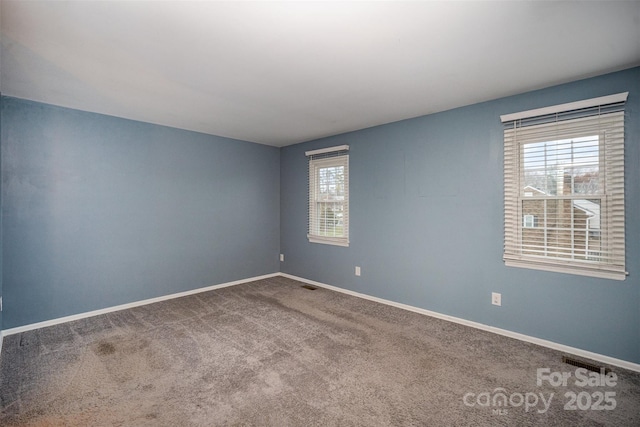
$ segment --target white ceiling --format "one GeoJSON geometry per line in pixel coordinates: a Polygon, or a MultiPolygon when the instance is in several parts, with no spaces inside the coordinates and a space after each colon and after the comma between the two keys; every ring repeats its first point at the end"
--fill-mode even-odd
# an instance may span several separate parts
{"type": "Polygon", "coordinates": [[[2,40],[0,90],[5,95],[276,146],[282,146],[454,108],[634,66],[640,64],[640,1],[570,2],[301,2],[120,2],[0,1],[2,40]]]}

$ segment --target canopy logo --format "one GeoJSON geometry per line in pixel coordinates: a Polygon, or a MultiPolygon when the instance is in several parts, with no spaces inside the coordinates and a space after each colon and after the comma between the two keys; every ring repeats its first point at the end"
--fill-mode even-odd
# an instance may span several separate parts
{"type": "MultiPolygon", "coordinates": [[[[541,387],[565,388],[572,387],[582,388],[589,387],[589,391],[585,390],[577,391],[568,390],[563,394],[564,400],[564,410],[612,410],[616,408],[615,391],[602,389],[616,387],[618,379],[616,374],[612,372],[607,372],[603,369],[598,372],[593,372],[583,368],[578,368],[574,372],[552,371],[548,368],[538,368],[536,372],[536,386],[541,387]]],[[[528,391],[524,393],[520,392],[508,393],[506,389],[498,387],[491,392],[482,392],[478,393],[468,392],[463,397],[463,403],[470,407],[491,408],[493,415],[507,415],[510,408],[524,407],[525,412],[535,411],[540,414],[546,413],[549,409],[555,396],[554,392],[548,393],[528,391]]]]}
{"type": "Polygon", "coordinates": [[[507,391],[503,388],[495,388],[492,393],[488,392],[484,392],[476,394],[472,393],[466,393],[463,398],[464,405],[472,407],[476,406],[488,408],[489,407],[493,408],[492,412],[496,415],[507,415],[509,407],[519,407],[524,406],[526,412],[536,409],[538,413],[545,413],[549,409],[554,393],[550,393],[546,399],[544,393],[532,393],[534,392],[520,393],[517,392],[507,395],[507,391]]]}

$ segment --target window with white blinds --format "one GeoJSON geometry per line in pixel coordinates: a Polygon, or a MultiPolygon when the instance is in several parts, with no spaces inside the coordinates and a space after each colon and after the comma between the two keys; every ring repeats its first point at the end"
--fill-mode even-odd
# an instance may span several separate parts
{"type": "Polygon", "coordinates": [[[306,152],[309,162],[309,208],[308,237],[310,242],[349,246],[349,157],[348,153],[349,145],[339,146],[306,152]]]}
{"type": "Polygon", "coordinates": [[[503,116],[504,129],[504,169],[505,225],[504,260],[506,265],[621,280],[625,280],[624,146],[624,108],[628,92],[615,95],[503,116]]]}

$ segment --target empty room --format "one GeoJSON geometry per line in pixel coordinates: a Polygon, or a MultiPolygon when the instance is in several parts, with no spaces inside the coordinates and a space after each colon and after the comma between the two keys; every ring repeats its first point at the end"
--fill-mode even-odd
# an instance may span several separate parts
{"type": "Polygon", "coordinates": [[[640,1],[355,1],[351,2],[139,1],[0,1],[0,176],[0,426],[640,426],[640,1]]]}

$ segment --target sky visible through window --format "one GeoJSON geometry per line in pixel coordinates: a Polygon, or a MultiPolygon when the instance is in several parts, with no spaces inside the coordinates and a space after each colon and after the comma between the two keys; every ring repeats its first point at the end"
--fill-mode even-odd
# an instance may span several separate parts
{"type": "Polygon", "coordinates": [[[523,160],[524,178],[522,188],[526,193],[528,188],[538,190],[547,195],[574,194],[599,194],[600,151],[598,135],[577,138],[538,142],[523,144],[523,160]],[[558,194],[560,189],[563,193],[558,194]]]}

